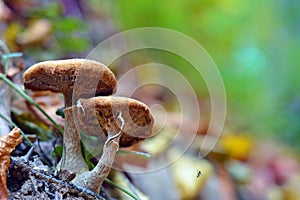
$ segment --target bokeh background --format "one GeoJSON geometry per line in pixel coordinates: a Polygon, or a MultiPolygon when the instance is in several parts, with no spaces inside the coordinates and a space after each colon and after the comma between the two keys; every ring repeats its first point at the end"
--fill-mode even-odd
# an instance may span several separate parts
{"type": "MultiPolygon", "coordinates": [[[[0,0],[0,36],[12,52],[23,52],[24,67],[27,67],[36,62],[44,60],[78,57],[85,57],[92,48],[105,39],[114,34],[125,30],[142,27],[162,27],[172,29],[183,33],[194,39],[203,46],[217,65],[225,85],[228,105],[224,132],[219,144],[220,150],[214,150],[208,159],[215,174],[207,177],[205,183],[198,187],[198,192],[210,193],[206,186],[213,177],[230,181],[226,183],[230,189],[219,199],[300,199],[299,192],[293,190],[295,176],[300,178],[298,156],[300,149],[300,83],[299,79],[300,31],[300,2],[296,0],[255,0],[251,1],[235,0],[179,0],[173,1],[143,0],[139,1],[129,0],[120,1],[112,0],[75,0],[50,1],[20,0],[10,1],[0,0]],[[259,189],[260,183],[263,188],[259,189]]],[[[161,63],[173,67],[185,75],[194,87],[206,117],[199,128],[199,136],[205,135],[210,113],[210,97],[202,78],[195,73],[184,59],[170,53],[152,50],[142,50],[122,57],[112,64],[111,69],[119,76],[132,67],[141,64],[151,62],[161,63]]],[[[168,111],[172,111],[172,95],[154,91],[152,96],[161,100],[168,111]]],[[[182,199],[218,199],[210,196],[196,194],[191,197],[185,197],[181,194],[182,199]]],[[[137,96],[145,95],[142,90],[137,96]]],[[[191,182],[186,185],[198,185],[191,182]]],[[[197,152],[197,147],[193,150],[197,152]]]]}

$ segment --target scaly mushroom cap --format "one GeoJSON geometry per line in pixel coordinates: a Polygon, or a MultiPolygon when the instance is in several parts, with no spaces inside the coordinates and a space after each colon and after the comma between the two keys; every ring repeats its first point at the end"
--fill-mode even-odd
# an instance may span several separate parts
{"type": "MultiPolygon", "coordinates": [[[[116,80],[114,74],[104,65],[98,62],[90,60],[84,59],[69,59],[65,60],[46,61],[38,63],[29,68],[23,75],[24,85],[26,89],[30,89],[36,91],[49,90],[53,92],[58,92],[62,93],[66,96],[68,96],[68,100],[72,98],[76,101],[79,98],[87,98],[96,96],[101,95],[109,95],[115,93],[116,84],[116,80]],[[77,92],[73,94],[73,88],[77,92]]],[[[66,106],[71,106],[73,102],[66,102],[66,106]]]]}
{"type": "Polygon", "coordinates": [[[102,137],[103,135],[107,136],[108,133],[112,133],[117,134],[121,129],[121,125],[123,119],[124,121],[124,126],[120,140],[120,147],[127,147],[132,145],[151,136],[153,123],[154,121],[149,109],[145,104],[136,100],[128,98],[120,97],[95,97],[85,100],[81,100],[82,107],[76,109],[77,111],[76,124],[80,130],[82,130],[85,134],[102,137]],[[123,118],[122,120],[120,116],[123,118]]]}

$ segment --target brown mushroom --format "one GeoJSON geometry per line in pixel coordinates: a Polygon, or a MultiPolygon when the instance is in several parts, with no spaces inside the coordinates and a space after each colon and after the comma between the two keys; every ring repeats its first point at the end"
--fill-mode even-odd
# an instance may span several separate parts
{"type": "Polygon", "coordinates": [[[106,136],[107,138],[103,148],[101,157],[98,163],[94,169],[90,171],[84,172],[76,177],[73,183],[91,190],[98,194],[103,181],[108,175],[111,167],[114,161],[115,155],[119,148],[119,146],[130,146],[152,135],[153,118],[148,107],[144,104],[136,100],[122,97],[96,97],[85,100],[81,100],[82,108],[74,107],[72,111],[76,113],[76,125],[87,134],[91,135],[106,136]]]}
{"type": "MultiPolygon", "coordinates": [[[[47,61],[38,63],[29,68],[23,75],[23,79],[25,88],[37,91],[49,90],[53,92],[58,92],[63,94],[65,99],[65,106],[66,108],[76,104],[79,98],[87,98],[102,95],[109,95],[115,92],[116,84],[116,80],[114,74],[104,65],[95,61],[83,59],[69,59],[65,60],[47,61]]],[[[59,170],[66,169],[72,172],[80,173],[89,169],[82,156],[80,141],[80,137],[75,127],[73,113],[66,109],[65,110],[65,129],[63,137],[63,156],[58,167],[59,170]]]]}
{"type": "Polygon", "coordinates": [[[144,104],[136,100],[130,98],[111,96],[107,97],[96,97],[88,99],[81,99],[81,108],[77,110],[75,119],[77,128],[81,130],[88,135],[93,136],[98,136],[98,138],[101,134],[106,141],[110,126],[116,127],[121,125],[116,123],[121,121],[116,120],[116,116],[117,112],[122,112],[122,115],[126,122],[120,142],[120,147],[128,147],[146,138],[150,137],[152,132],[151,128],[153,121],[149,112],[149,108],[144,104]]]}
{"type": "Polygon", "coordinates": [[[75,104],[79,98],[88,98],[96,96],[105,95],[110,95],[114,93],[116,88],[116,80],[114,74],[104,65],[98,62],[90,60],[84,59],[68,59],[66,60],[61,60],[49,61],[41,62],[36,64],[31,67],[24,73],[23,78],[25,88],[30,89],[36,91],[48,90],[54,92],[62,93],[64,95],[66,108],[75,104]],[[77,89],[73,93],[73,88],[77,89]]]}

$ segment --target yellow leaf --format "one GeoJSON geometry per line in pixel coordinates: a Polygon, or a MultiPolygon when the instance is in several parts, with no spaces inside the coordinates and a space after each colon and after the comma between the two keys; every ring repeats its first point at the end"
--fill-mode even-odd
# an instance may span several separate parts
{"type": "Polygon", "coordinates": [[[200,192],[207,180],[213,173],[213,165],[208,161],[202,158],[202,159],[195,156],[185,155],[180,156],[179,150],[175,149],[171,149],[168,155],[169,160],[173,160],[179,157],[179,159],[174,162],[171,166],[173,177],[181,195],[181,198],[186,200],[189,199],[194,199],[198,196],[200,192]]]}
{"type": "Polygon", "coordinates": [[[18,51],[18,45],[16,43],[16,38],[19,33],[20,33],[21,29],[21,25],[17,23],[12,23],[6,28],[3,34],[3,38],[4,38],[6,44],[11,51],[14,52],[18,51]]]}
{"type": "Polygon", "coordinates": [[[244,134],[238,134],[240,135],[234,134],[226,134],[228,135],[223,135],[221,139],[220,140],[220,145],[229,156],[234,158],[243,160],[243,159],[247,158],[250,153],[252,149],[253,143],[252,139],[248,136],[244,134]]]}

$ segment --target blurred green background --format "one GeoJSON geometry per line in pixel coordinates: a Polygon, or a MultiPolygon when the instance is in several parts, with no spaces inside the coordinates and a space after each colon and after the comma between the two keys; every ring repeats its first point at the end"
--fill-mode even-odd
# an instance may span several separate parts
{"type": "MultiPolygon", "coordinates": [[[[4,1],[14,12],[14,18],[5,25],[1,24],[1,37],[5,39],[12,51],[22,51],[26,56],[43,60],[78,56],[83,57],[96,45],[106,38],[115,33],[134,28],[151,26],[168,28],[182,32],[199,42],[208,52],[219,68],[225,84],[228,101],[228,107],[227,120],[225,125],[227,130],[235,132],[248,132],[256,136],[269,137],[282,139],[297,148],[300,143],[300,96],[298,92],[300,88],[299,78],[300,32],[300,1],[294,0],[255,0],[251,1],[239,0],[176,0],[172,1],[146,0],[124,0],[120,1],[108,0],[71,1],[67,0],[57,1],[41,1],[27,0],[25,1],[4,1]],[[37,18],[49,19],[53,25],[50,31],[54,36],[51,43],[46,44],[20,47],[14,43],[15,37],[20,39],[19,35],[37,18]]],[[[202,80],[191,70],[186,71],[189,64],[180,57],[164,52],[143,50],[137,57],[137,62],[143,55],[147,55],[147,61],[151,60],[172,66],[185,74],[197,90],[200,98],[205,101],[209,99],[209,95],[202,80]]]]}
{"type": "MultiPolygon", "coordinates": [[[[247,132],[259,136],[278,136],[296,147],[300,145],[300,83],[299,79],[300,75],[299,61],[300,49],[300,1],[294,0],[262,0],[247,1],[239,0],[211,0],[207,1],[201,0],[177,0],[173,1],[145,0],[140,1],[126,0],[124,1],[100,1],[90,1],[95,7],[113,19],[114,23],[120,31],[145,26],[155,26],[173,29],[181,32],[195,39],[205,48],[216,63],[222,75],[226,88],[228,103],[227,126],[229,130],[247,132]]],[[[178,58],[172,57],[172,61],[166,61],[170,63],[180,63],[182,68],[186,68],[186,64],[178,58]]],[[[170,59],[171,56],[164,56],[164,59],[170,59]]],[[[203,94],[205,98],[210,98],[203,94]]]]}

